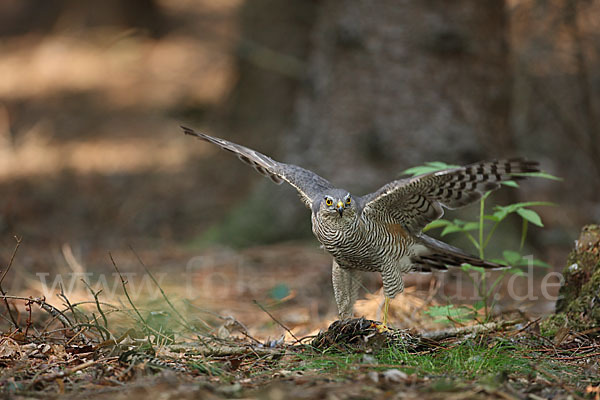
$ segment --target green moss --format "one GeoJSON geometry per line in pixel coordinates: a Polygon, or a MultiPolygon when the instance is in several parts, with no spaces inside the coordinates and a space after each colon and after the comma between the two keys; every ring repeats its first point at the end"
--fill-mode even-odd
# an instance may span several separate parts
{"type": "Polygon", "coordinates": [[[554,314],[549,316],[542,321],[540,325],[540,333],[544,336],[550,337],[554,337],[560,328],[565,327],[567,323],[566,313],[560,313],[554,314]]]}
{"type": "Polygon", "coordinates": [[[555,335],[560,327],[566,326],[572,330],[579,332],[600,326],[600,225],[589,225],[584,227],[575,248],[568,257],[567,265],[563,271],[564,283],[560,290],[556,308],[556,314],[549,317],[542,324],[542,334],[549,336],[555,335]]]}

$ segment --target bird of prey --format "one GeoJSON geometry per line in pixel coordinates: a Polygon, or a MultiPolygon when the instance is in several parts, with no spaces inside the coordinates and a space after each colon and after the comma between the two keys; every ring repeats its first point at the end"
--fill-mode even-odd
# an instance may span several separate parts
{"type": "Polygon", "coordinates": [[[263,154],[243,146],[182,127],[184,133],[214,144],[237,155],[238,158],[279,185],[285,181],[297,190],[301,199],[311,211],[312,231],[327,252],[333,257],[332,276],[335,298],[341,320],[351,317],[360,285],[360,271],[372,271],[381,272],[385,298],[382,326],[387,326],[389,301],[404,289],[402,275],[415,270],[427,272],[434,270],[446,270],[448,266],[460,266],[465,263],[486,268],[502,268],[506,266],[482,260],[467,254],[461,250],[424,234],[422,230],[426,225],[442,216],[445,208],[454,209],[477,201],[488,191],[499,188],[501,182],[521,178],[513,174],[538,172],[537,163],[519,158],[480,162],[462,167],[427,173],[411,178],[392,181],[374,192],[363,196],[356,196],[344,189],[335,187],[330,182],[313,172],[295,165],[278,162],[263,154]]]}

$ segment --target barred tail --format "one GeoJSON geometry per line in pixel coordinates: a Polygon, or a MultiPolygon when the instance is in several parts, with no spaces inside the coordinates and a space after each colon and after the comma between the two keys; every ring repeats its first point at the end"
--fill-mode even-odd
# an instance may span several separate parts
{"type": "Polygon", "coordinates": [[[418,272],[446,271],[450,267],[459,267],[464,264],[469,264],[473,266],[489,269],[501,269],[510,268],[510,266],[483,260],[477,257],[469,255],[460,249],[425,235],[419,235],[419,242],[426,247],[426,251],[412,257],[411,260],[414,265],[414,270],[418,272]]]}

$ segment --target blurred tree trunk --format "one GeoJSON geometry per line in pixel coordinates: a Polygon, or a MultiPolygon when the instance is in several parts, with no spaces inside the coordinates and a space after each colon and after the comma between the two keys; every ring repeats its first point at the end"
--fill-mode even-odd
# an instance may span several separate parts
{"type": "MultiPolygon", "coordinates": [[[[305,79],[293,81],[296,89],[295,103],[290,112],[275,118],[287,120],[287,135],[263,129],[263,139],[277,135],[283,150],[272,155],[277,159],[298,164],[314,170],[334,183],[358,194],[374,190],[409,166],[435,160],[460,163],[474,161],[482,158],[507,156],[513,151],[513,142],[508,130],[510,87],[509,53],[507,45],[507,16],[503,1],[412,1],[382,0],[376,3],[365,0],[316,2],[314,22],[310,28],[305,79]]],[[[289,190],[283,198],[278,194],[282,189],[263,184],[252,197],[255,201],[245,202],[243,207],[267,209],[267,214],[253,211],[253,215],[268,215],[268,226],[273,235],[266,240],[279,240],[309,233],[308,213],[301,208],[289,190]]],[[[258,105],[251,114],[256,119],[272,120],[272,110],[285,111],[285,104],[267,109],[258,105]]],[[[247,221],[247,231],[255,230],[266,221],[247,221]]],[[[281,30],[270,29],[274,39],[281,40],[281,30]]],[[[269,1],[247,2],[246,9],[269,1]]],[[[246,230],[237,226],[235,231],[247,236],[246,230]]],[[[261,97],[256,102],[270,101],[261,97]]],[[[249,138],[245,143],[258,143],[249,138]]]]}
{"type": "Polygon", "coordinates": [[[515,83],[513,97],[513,129],[518,140],[518,145],[530,153],[535,153],[546,169],[566,179],[560,184],[554,184],[548,187],[546,197],[561,204],[561,212],[548,212],[543,216],[545,222],[560,228],[553,231],[546,229],[536,236],[537,239],[553,245],[574,236],[578,227],[591,221],[600,221],[600,204],[598,200],[600,165],[600,23],[600,0],[561,0],[550,2],[534,2],[519,0],[512,3],[511,16],[511,47],[513,51],[515,83]]]}
{"type": "Polygon", "coordinates": [[[488,157],[499,157],[511,153],[513,145],[508,129],[510,87],[509,50],[507,44],[507,17],[503,1],[421,1],[417,2],[386,0],[374,4],[368,1],[325,1],[320,4],[318,16],[312,35],[312,48],[309,67],[309,85],[305,85],[296,105],[297,126],[286,141],[289,156],[319,171],[340,184],[355,190],[372,190],[410,166],[433,160],[461,163],[488,157]]]}

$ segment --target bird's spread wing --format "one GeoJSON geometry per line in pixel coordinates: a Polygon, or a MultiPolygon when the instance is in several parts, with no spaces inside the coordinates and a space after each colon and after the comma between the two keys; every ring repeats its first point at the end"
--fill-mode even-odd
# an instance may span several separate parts
{"type": "Polygon", "coordinates": [[[281,184],[284,180],[297,189],[303,202],[310,208],[313,201],[317,195],[333,187],[328,181],[313,172],[297,166],[278,162],[263,154],[243,146],[230,142],[226,140],[199,133],[189,128],[182,126],[184,133],[214,144],[237,155],[240,160],[250,165],[259,173],[271,179],[274,183],[281,184]]]}
{"type": "Polygon", "coordinates": [[[394,181],[384,186],[375,192],[363,197],[363,213],[368,217],[400,224],[411,233],[417,234],[429,223],[443,216],[443,207],[452,209],[464,206],[480,199],[485,192],[499,188],[501,182],[523,178],[515,174],[538,171],[537,163],[518,158],[511,159],[476,163],[463,167],[429,173],[406,179],[394,181]]]}

